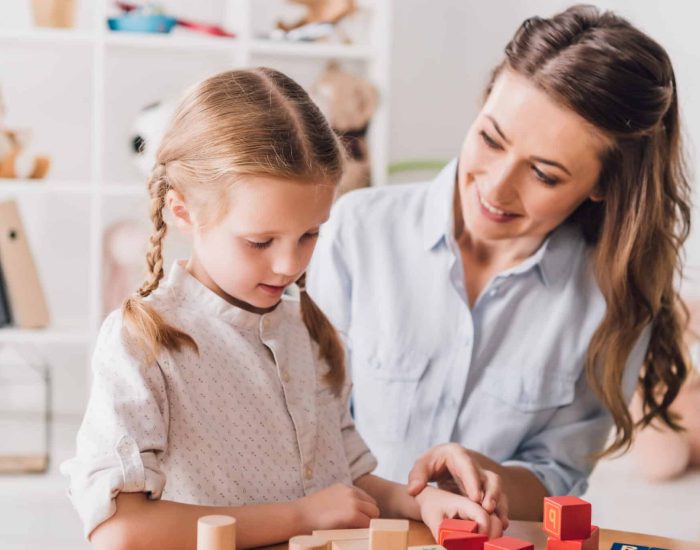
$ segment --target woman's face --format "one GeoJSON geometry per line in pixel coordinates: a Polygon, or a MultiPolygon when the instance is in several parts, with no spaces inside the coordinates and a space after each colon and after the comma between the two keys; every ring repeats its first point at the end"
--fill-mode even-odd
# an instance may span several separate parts
{"type": "Polygon", "coordinates": [[[558,104],[523,77],[505,69],[497,79],[487,100],[467,134],[460,156],[458,180],[461,212],[465,229],[471,238],[483,241],[525,238],[543,238],[566,219],[585,200],[601,200],[595,189],[601,167],[600,155],[606,145],[606,140],[576,113],[558,104]]]}

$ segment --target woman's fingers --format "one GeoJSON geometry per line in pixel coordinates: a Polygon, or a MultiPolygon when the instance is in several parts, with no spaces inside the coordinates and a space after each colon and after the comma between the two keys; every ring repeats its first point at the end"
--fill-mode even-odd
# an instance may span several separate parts
{"type": "Polygon", "coordinates": [[[408,478],[408,491],[411,496],[417,496],[426,486],[431,479],[433,475],[432,459],[431,459],[433,448],[418,458],[410,472],[408,478]]]}
{"type": "Polygon", "coordinates": [[[450,446],[446,460],[447,467],[451,474],[464,489],[465,495],[475,502],[481,503],[484,498],[484,492],[482,486],[482,480],[481,471],[464,448],[456,444],[450,446]]]}
{"type": "Polygon", "coordinates": [[[481,474],[483,482],[484,492],[484,497],[482,501],[482,507],[490,513],[496,512],[495,511],[502,494],[502,482],[500,476],[493,472],[488,470],[482,470],[481,474]]]}

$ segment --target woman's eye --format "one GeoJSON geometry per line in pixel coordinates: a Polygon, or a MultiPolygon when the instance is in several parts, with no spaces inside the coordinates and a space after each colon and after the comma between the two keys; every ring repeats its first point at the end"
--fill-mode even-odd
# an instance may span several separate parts
{"type": "Polygon", "coordinates": [[[264,249],[268,248],[271,244],[272,243],[272,239],[267,240],[269,241],[260,242],[247,240],[248,245],[253,248],[258,249],[264,249]]]}
{"type": "Polygon", "coordinates": [[[483,140],[488,147],[495,150],[501,150],[502,146],[489,135],[489,134],[482,130],[480,134],[483,140]]]}
{"type": "Polygon", "coordinates": [[[547,185],[552,186],[556,185],[559,181],[559,179],[548,175],[541,171],[534,165],[532,165],[533,172],[538,179],[547,185]]]}

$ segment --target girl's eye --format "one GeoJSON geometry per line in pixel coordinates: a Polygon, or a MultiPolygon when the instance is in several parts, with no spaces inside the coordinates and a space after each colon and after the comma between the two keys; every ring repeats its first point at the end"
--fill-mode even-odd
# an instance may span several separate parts
{"type": "Polygon", "coordinates": [[[267,240],[269,241],[260,242],[252,241],[248,240],[247,243],[250,247],[257,249],[264,249],[268,248],[271,244],[272,243],[272,239],[267,240]]]}
{"type": "Polygon", "coordinates": [[[536,177],[541,181],[547,185],[552,186],[556,185],[559,181],[559,179],[546,174],[540,170],[534,165],[532,165],[532,170],[536,177]]]}
{"type": "Polygon", "coordinates": [[[502,150],[502,146],[489,135],[486,131],[482,130],[480,134],[483,140],[488,147],[495,150],[502,150]]]}
{"type": "Polygon", "coordinates": [[[312,233],[307,233],[303,235],[301,239],[304,240],[309,240],[317,238],[319,236],[319,232],[314,232],[312,233]]]}

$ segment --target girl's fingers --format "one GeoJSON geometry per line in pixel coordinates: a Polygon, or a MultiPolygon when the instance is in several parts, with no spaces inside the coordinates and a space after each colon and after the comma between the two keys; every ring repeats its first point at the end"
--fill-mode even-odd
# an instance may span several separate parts
{"type": "Polygon", "coordinates": [[[354,495],[360,500],[377,506],[376,500],[368,493],[359,487],[353,486],[354,491],[354,495]]]}
{"type": "Polygon", "coordinates": [[[508,512],[508,503],[507,498],[505,494],[503,494],[496,507],[495,514],[500,520],[503,527],[503,531],[507,529],[509,525],[508,512]]]}
{"type": "Polygon", "coordinates": [[[362,500],[358,501],[357,508],[359,512],[371,519],[378,518],[380,515],[380,510],[378,506],[374,503],[369,502],[362,500]]]}
{"type": "Polygon", "coordinates": [[[476,522],[479,525],[478,532],[488,535],[491,529],[492,518],[489,513],[485,511],[481,505],[470,500],[464,499],[460,499],[460,502],[456,511],[459,518],[464,519],[470,519],[476,522]]]}

